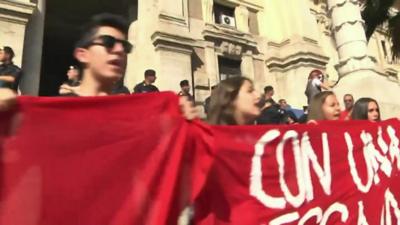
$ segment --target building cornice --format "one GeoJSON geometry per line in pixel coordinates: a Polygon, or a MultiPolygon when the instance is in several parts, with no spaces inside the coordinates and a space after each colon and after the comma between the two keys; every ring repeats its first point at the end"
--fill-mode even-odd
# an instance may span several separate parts
{"type": "Polygon", "coordinates": [[[325,69],[326,65],[327,64],[329,59],[328,57],[317,54],[310,52],[298,52],[285,58],[272,57],[266,60],[266,64],[270,71],[273,72],[285,72],[291,70],[295,68],[304,67],[311,67],[321,69],[325,69]]]}
{"type": "Polygon", "coordinates": [[[29,18],[33,13],[34,9],[36,8],[36,4],[31,3],[27,3],[19,1],[11,0],[0,0],[0,9],[2,10],[0,14],[0,20],[10,22],[21,24],[23,24],[23,25],[27,23],[29,18]]]}
{"type": "Polygon", "coordinates": [[[156,31],[151,37],[152,42],[155,47],[156,51],[162,50],[167,51],[178,52],[184,54],[192,54],[193,50],[193,47],[196,47],[196,40],[184,36],[163,32],[156,31]]]}
{"type": "Polygon", "coordinates": [[[399,84],[400,86],[399,79],[398,75],[398,70],[397,70],[393,68],[385,68],[385,75],[386,75],[388,80],[399,84]]]}
{"type": "Polygon", "coordinates": [[[206,25],[204,32],[203,30],[203,35],[205,40],[223,40],[228,41],[232,43],[236,43],[247,47],[257,49],[257,43],[254,39],[251,34],[241,32],[237,30],[223,25],[207,24],[206,25]]]}
{"type": "Polygon", "coordinates": [[[261,11],[264,9],[264,5],[262,1],[263,0],[223,0],[225,1],[219,0],[215,0],[217,3],[230,6],[237,6],[241,5],[246,7],[249,9],[256,11],[261,11]]]}
{"type": "Polygon", "coordinates": [[[329,57],[325,56],[320,50],[318,46],[318,42],[310,38],[302,37],[303,38],[292,39],[294,40],[288,39],[281,42],[282,43],[268,42],[269,49],[268,47],[267,51],[270,56],[266,60],[266,65],[271,72],[285,72],[292,69],[302,67],[311,67],[321,69],[325,69],[326,65],[329,61],[329,57]]]}

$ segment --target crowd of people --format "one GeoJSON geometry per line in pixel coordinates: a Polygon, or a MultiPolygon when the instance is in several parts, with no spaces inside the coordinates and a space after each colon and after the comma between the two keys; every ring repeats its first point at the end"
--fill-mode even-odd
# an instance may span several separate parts
{"type": "MultiPolygon", "coordinates": [[[[309,98],[309,104],[305,109],[301,116],[298,111],[291,108],[287,103],[285,99],[280,99],[277,104],[272,98],[274,89],[270,86],[265,87],[264,92],[260,100],[260,95],[254,88],[253,82],[249,79],[245,77],[235,77],[230,79],[222,81],[213,92],[211,96],[208,120],[211,124],[230,125],[270,124],[314,123],[321,120],[367,120],[373,122],[381,121],[380,110],[377,101],[371,98],[360,98],[354,104],[354,97],[350,94],[346,94],[343,99],[345,108],[342,112],[339,102],[334,92],[330,91],[323,91],[317,87],[313,94],[306,90],[306,94],[309,98]]],[[[310,77],[315,77],[316,69],[310,73],[310,77]]],[[[312,81],[310,79],[309,84],[311,85],[312,81]]]]}
{"type": "MultiPolygon", "coordinates": [[[[340,111],[340,105],[334,92],[330,91],[330,87],[325,84],[323,73],[319,70],[312,70],[309,75],[305,90],[308,105],[301,110],[291,108],[284,98],[277,102],[273,99],[274,91],[273,86],[266,86],[261,96],[255,89],[251,79],[241,76],[237,76],[221,81],[218,85],[213,87],[211,96],[205,100],[204,109],[207,116],[207,121],[211,124],[238,125],[253,124],[291,124],[322,120],[361,120],[380,121],[379,104],[372,98],[362,98],[354,102],[352,94],[345,94],[344,99],[345,111],[340,111]]],[[[60,96],[78,97],[82,96],[100,96],[118,94],[130,94],[129,90],[123,84],[127,61],[127,56],[131,51],[133,46],[127,39],[129,24],[122,17],[111,14],[100,14],[93,17],[87,25],[83,28],[83,32],[76,43],[73,53],[80,65],[70,67],[67,72],[68,80],[60,86],[59,92],[60,96]]],[[[0,110],[8,110],[16,101],[16,90],[22,73],[20,68],[14,65],[12,61],[14,54],[12,48],[7,46],[0,50],[0,110]]],[[[179,83],[181,90],[179,94],[182,113],[187,119],[193,119],[200,116],[194,105],[194,98],[190,93],[190,84],[188,80],[183,80],[179,83]]],[[[156,70],[149,69],[144,72],[144,80],[135,86],[132,93],[160,92],[154,84],[156,80],[156,70]]]]}
{"type": "MultiPolygon", "coordinates": [[[[252,80],[243,76],[235,76],[222,81],[217,85],[212,87],[211,96],[206,99],[204,105],[204,110],[207,116],[207,122],[216,125],[238,125],[316,123],[321,120],[367,120],[375,122],[381,120],[378,102],[371,98],[360,98],[355,103],[352,94],[345,94],[344,99],[345,110],[341,111],[340,104],[334,92],[330,91],[330,87],[324,83],[323,73],[319,70],[312,70],[309,75],[305,90],[308,105],[301,110],[291,108],[285,99],[280,99],[277,103],[273,98],[275,89],[271,86],[266,86],[262,95],[255,88],[252,80]]],[[[118,94],[130,94],[129,90],[124,86],[122,81],[125,74],[127,62],[127,56],[131,51],[133,46],[127,39],[129,25],[125,20],[118,16],[110,14],[99,14],[91,19],[89,23],[83,28],[83,32],[76,44],[74,51],[74,55],[80,65],[70,67],[67,72],[68,80],[60,86],[59,92],[61,96],[75,97],[96,96],[104,96],[118,94]]],[[[4,47],[0,52],[0,59],[2,63],[0,67],[0,111],[10,110],[16,103],[16,89],[22,71],[11,62],[14,54],[10,47],[4,47]]],[[[190,92],[190,84],[188,80],[183,80],[179,83],[181,90],[179,94],[179,105],[182,114],[186,119],[191,120],[199,117],[199,113],[194,106],[194,99],[190,92]]],[[[139,93],[160,92],[154,84],[156,80],[156,70],[149,69],[144,72],[144,80],[135,86],[132,93],[139,93]]]]}

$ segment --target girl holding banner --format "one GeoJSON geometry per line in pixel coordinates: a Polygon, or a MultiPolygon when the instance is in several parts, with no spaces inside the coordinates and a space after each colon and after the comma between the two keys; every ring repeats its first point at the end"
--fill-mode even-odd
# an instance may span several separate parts
{"type": "Polygon", "coordinates": [[[208,116],[208,121],[210,124],[223,125],[245,125],[254,124],[256,118],[260,115],[261,111],[258,105],[260,99],[260,95],[254,88],[253,82],[249,79],[241,76],[238,76],[222,81],[213,92],[211,96],[210,106],[208,116]]]}
{"type": "Polygon", "coordinates": [[[378,105],[377,101],[371,98],[359,98],[361,99],[357,100],[354,106],[352,114],[351,113],[351,118],[354,120],[368,120],[372,122],[376,122],[381,120],[379,105],[378,105]]]}
{"type": "Polygon", "coordinates": [[[338,120],[340,117],[340,106],[336,96],[332,91],[327,91],[319,93],[312,98],[309,108],[308,121],[329,120],[338,120]]]}

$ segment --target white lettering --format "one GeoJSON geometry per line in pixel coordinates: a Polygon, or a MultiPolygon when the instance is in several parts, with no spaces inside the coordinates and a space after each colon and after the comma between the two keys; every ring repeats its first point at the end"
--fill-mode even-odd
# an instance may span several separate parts
{"type": "Polygon", "coordinates": [[[280,136],[280,132],[277,130],[270,130],[263,136],[260,139],[255,146],[255,152],[252,159],[250,178],[250,195],[255,197],[264,205],[269,208],[282,209],[286,207],[286,203],[288,203],[295,207],[301,206],[305,200],[312,201],[314,197],[313,192],[313,186],[311,176],[311,168],[315,173],[319,180],[323,190],[327,195],[331,195],[331,185],[332,179],[330,161],[330,150],[328,141],[328,137],[326,133],[322,133],[323,155],[323,166],[319,162],[316,154],[311,145],[309,136],[306,131],[303,135],[301,141],[301,147],[299,140],[298,133],[294,131],[290,131],[286,132],[278,145],[276,149],[276,157],[279,169],[279,180],[281,189],[285,197],[274,197],[267,194],[262,185],[262,159],[265,152],[265,146],[272,141],[276,139],[280,136]],[[298,188],[298,194],[294,195],[290,190],[285,180],[285,169],[284,150],[287,142],[291,142],[295,165],[298,188]]]}
{"type": "Polygon", "coordinates": [[[337,212],[341,214],[341,221],[344,223],[348,220],[349,214],[347,207],[343,204],[337,202],[333,204],[332,204],[324,213],[320,207],[316,207],[309,210],[300,218],[300,216],[298,212],[289,213],[278,217],[270,221],[269,225],[279,225],[294,222],[298,220],[299,220],[298,225],[303,225],[310,221],[311,218],[315,217],[316,219],[315,225],[316,224],[326,225],[331,215],[337,212]]]}
{"type": "Polygon", "coordinates": [[[329,207],[325,212],[323,216],[322,220],[320,224],[322,225],[326,225],[328,222],[329,218],[333,213],[337,212],[341,213],[341,220],[343,223],[346,222],[349,216],[349,213],[347,207],[343,204],[339,203],[335,203],[329,207]]]}
{"type": "Polygon", "coordinates": [[[299,214],[297,212],[293,212],[295,213],[286,214],[275,219],[270,222],[269,225],[279,225],[287,223],[293,222],[299,219],[299,214]]]}
{"type": "Polygon", "coordinates": [[[374,144],[373,143],[373,139],[371,134],[364,131],[363,131],[361,135],[361,138],[364,144],[364,153],[366,150],[367,154],[368,155],[366,155],[371,162],[372,167],[374,171],[374,180],[375,184],[379,184],[380,180],[378,173],[379,168],[389,177],[391,173],[392,169],[391,163],[390,162],[387,158],[380,154],[380,152],[376,149],[374,144]]]}
{"type": "Polygon", "coordinates": [[[371,163],[370,159],[369,161],[368,153],[364,147],[364,156],[366,163],[368,178],[367,184],[362,184],[361,178],[360,178],[356,168],[356,165],[353,153],[354,149],[353,143],[350,135],[347,131],[345,134],[345,138],[348,150],[348,158],[350,169],[351,174],[354,182],[359,190],[364,193],[365,193],[369,192],[370,188],[371,188],[374,174],[371,163]]]}
{"type": "Polygon", "coordinates": [[[321,208],[319,207],[315,207],[307,212],[300,220],[298,224],[299,225],[304,225],[310,218],[315,217],[316,217],[316,223],[320,223],[320,222],[322,219],[323,213],[321,208]]]}
{"type": "Polygon", "coordinates": [[[267,144],[275,139],[279,137],[280,133],[278,130],[271,130],[261,137],[261,139],[255,144],[255,153],[252,159],[252,162],[250,176],[250,195],[255,197],[257,199],[264,205],[270,208],[281,209],[285,208],[286,202],[283,197],[273,197],[269,195],[263,190],[262,181],[262,158],[264,154],[264,149],[267,144]]]}
{"type": "Polygon", "coordinates": [[[396,135],[396,132],[394,128],[390,126],[388,126],[387,131],[391,140],[389,147],[390,151],[391,162],[393,163],[396,158],[397,162],[397,169],[399,169],[400,171],[400,154],[399,143],[399,139],[396,135]]]}
{"type": "Polygon", "coordinates": [[[328,141],[328,137],[326,133],[322,133],[323,147],[323,169],[318,161],[316,154],[311,145],[308,133],[306,131],[303,135],[301,143],[301,148],[303,156],[303,166],[304,174],[305,178],[304,179],[306,183],[306,198],[308,202],[314,199],[313,192],[313,186],[311,178],[310,169],[310,163],[311,161],[312,167],[316,174],[325,193],[325,194],[330,195],[331,193],[331,182],[332,178],[331,174],[330,157],[330,151],[328,141]]]}
{"type": "Polygon", "coordinates": [[[365,216],[364,211],[364,206],[362,201],[360,201],[358,202],[359,208],[358,220],[357,225],[369,225],[365,216]]]}
{"type": "Polygon", "coordinates": [[[386,143],[383,138],[383,134],[382,127],[379,127],[378,130],[378,144],[382,151],[385,155],[387,154],[389,150],[389,146],[386,143]]]}
{"type": "Polygon", "coordinates": [[[394,196],[388,188],[385,193],[385,207],[386,215],[385,217],[386,221],[386,225],[391,225],[392,223],[392,218],[391,207],[394,211],[394,214],[397,220],[397,224],[400,224],[400,211],[398,203],[394,196]]]}
{"type": "Polygon", "coordinates": [[[294,207],[298,207],[305,202],[305,185],[302,166],[302,161],[299,141],[297,132],[293,131],[289,131],[285,133],[285,134],[280,143],[278,144],[276,156],[279,167],[279,175],[280,175],[279,179],[281,188],[284,194],[286,200],[294,207]],[[284,168],[284,147],[287,141],[292,140],[292,144],[295,163],[298,188],[298,195],[294,196],[289,189],[286,183],[284,175],[285,175],[284,168]]]}

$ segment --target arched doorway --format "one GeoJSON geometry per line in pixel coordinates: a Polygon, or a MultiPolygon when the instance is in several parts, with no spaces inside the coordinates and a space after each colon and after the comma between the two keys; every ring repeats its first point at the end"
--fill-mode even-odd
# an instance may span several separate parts
{"type": "Polygon", "coordinates": [[[118,14],[126,18],[131,22],[137,19],[138,0],[71,0],[67,1],[63,0],[52,0],[47,2],[46,7],[46,15],[44,32],[43,47],[42,64],[40,86],[39,95],[44,96],[53,96],[58,94],[58,88],[61,83],[66,80],[66,72],[70,64],[77,64],[72,55],[74,44],[79,35],[79,27],[91,18],[90,17],[96,14],[106,12],[118,14]]]}

